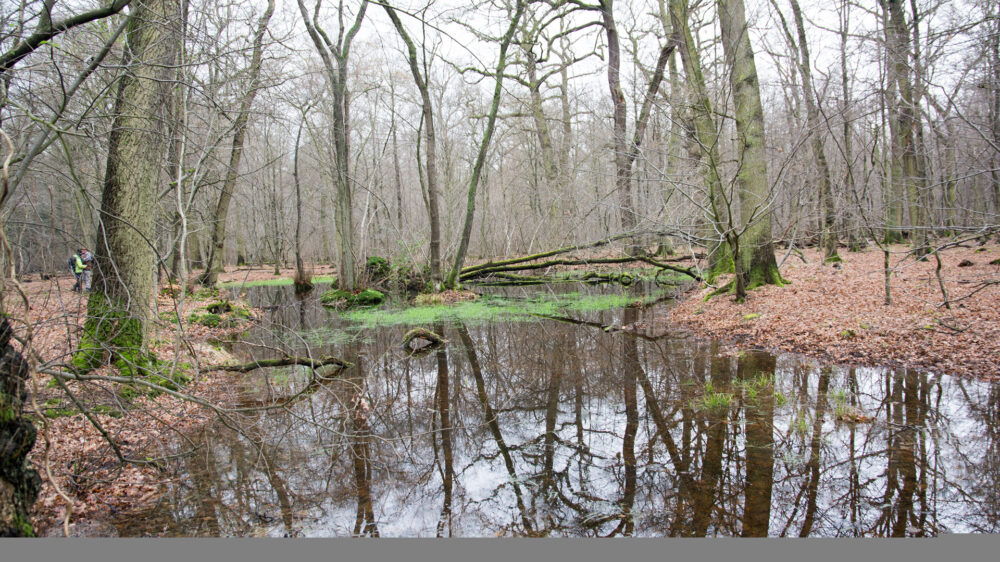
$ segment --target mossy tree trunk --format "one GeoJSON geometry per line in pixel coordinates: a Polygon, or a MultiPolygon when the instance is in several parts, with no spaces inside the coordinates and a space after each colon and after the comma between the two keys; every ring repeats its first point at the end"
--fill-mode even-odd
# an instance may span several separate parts
{"type": "MultiPolygon", "coordinates": [[[[911,243],[920,256],[927,253],[925,206],[926,178],[922,156],[919,152],[919,101],[911,75],[913,55],[902,0],[880,0],[887,11],[886,26],[889,77],[893,87],[891,91],[894,99],[889,99],[890,117],[893,124],[891,146],[894,194],[907,200],[910,217],[911,243]]],[[[902,222],[902,211],[901,207],[894,218],[902,222]]]]}
{"type": "Polygon", "coordinates": [[[705,81],[699,54],[696,48],[688,20],[688,0],[669,0],[669,16],[671,28],[671,40],[678,48],[687,82],[691,92],[691,124],[693,128],[693,138],[699,148],[707,198],[705,207],[710,221],[719,237],[718,242],[709,254],[709,261],[706,279],[710,282],[720,274],[734,272],[733,256],[724,237],[733,225],[727,225],[722,212],[723,208],[729,208],[722,185],[720,172],[719,135],[714,119],[715,111],[705,81]]]}
{"type": "Polygon", "coordinates": [[[208,263],[200,281],[207,286],[214,286],[218,280],[218,274],[223,271],[225,260],[225,246],[226,226],[229,208],[236,185],[251,108],[260,86],[260,76],[263,47],[263,39],[269,21],[274,11],[274,0],[268,0],[268,5],[258,22],[253,41],[253,48],[249,71],[250,81],[240,103],[239,111],[233,126],[233,137],[230,154],[230,160],[223,186],[218,199],[214,219],[208,263]]]}
{"type": "Polygon", "coordinates": [[[95,252],[96,266],[84,330],[74,362],[78,368],[92,368],[101,365],[108,355],[123,373],[134,374],[144,368],[148,362],[146,335],[154,300],[155,248],[155,200],[163,169],[166,145],[166,122],[172,117],[169,104],[173,67],[179,44],[180,0],[147,0],[132,3],[132,15],[127,31],[123,67],[126,71],[119,84],[110,139],[95,252]]]}
{"type": "Polygon", "coordinates": [[[734,256],[737,279],[735,284],[737,300],[744,299],[743,291],[767,284],[783,284],[774,255],[771,239],[771,203],[766,164],[764,119],[757,73],[746,20],[743,0],[717,0],[724,52],[727,60],[735,114],[738,148],[738,171],[736,179],[740,202],[741,233],[738,238],[739,249],[738,256],[734,256]]]}
{"type": "MultiPolygon", "coordinates": [[[[988,114],[991,136],[994,146],[1000,146],[1000,6],[994,5],[989,14],[992,21],[989,25],[990,32],[986,47],[986,68],[988,75],[986,82],[988,95],[988,114]]],[[[993,195],[993,214],[1000,214],[1000,151],[993,151],[991,158],[990,184],[993,195]]]]}
{"type": "Polygon", "coordinates": [[[471,238],[472,229],[475,213],[475,204],[479,184],[483,176],[489,149],[493,136],[503,88],[504,71],[507,63],[507,51],[512,41],[520,19],[525,10],[526,2],[519,0],[516,3],[515,11],[500,44],[500,51],[495,73],[495,84],[490,110],[480,143],[479,149],[474,163],[467,194],[466,212],[454,263],[444,286],[451,289],[457,288],[471,238]]]}
{"type": "Polygon", "coordinates": [[[7,319],[3,318],[0,322],[0,537],[35,536],[30,521],[30,510],[41,487],[41,479],[27,461],[27,455],[34,445],[36,438],[36,430],[30,421],[22,417],[22,405],[27,395],[25,385],[29,375],[28,363],[10,344],[12,329],[7,319]]]}

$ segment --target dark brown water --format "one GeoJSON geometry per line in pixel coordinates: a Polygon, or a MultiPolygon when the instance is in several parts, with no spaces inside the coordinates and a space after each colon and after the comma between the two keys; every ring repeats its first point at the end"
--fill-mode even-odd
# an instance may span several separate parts
{"type": "MultiPolygon", "coordinates": [[[[242,378],[247,404],[279,404],[300,390],[303,396],[285,407],[233,418],[232,428],[220,422],[176,443],[176,452],[193,451],[174,466],[179,476],[158,507],[117,524],[122,535],[295,536],[510,536],[915,536],[1000,532],[1000,386],[916,372],[820,365],[798,357],[751,353],[724,355],[715,343],[659,334],[606,331],[602,326],[644,325],[653,310],[622,309],[574,316],[588,324],[553,321],[431,325],[450,341],[445,347],[418,359],[405,356],[398,344],[410,326],[365,331],[357,339],[310,347],[315,355],[334,353],[357,364],[337,379],[309,383],[307,372],[289,369],[242,378]]],[[[270,322],[249,340],[301,348],[316,343],[317,329],[344,324],[310,301],[294,302],[285,289],[268,289],[250,297],[271,307],[270,322]]],[[[261,354],[261,348],[243,345],[240,352],[261,354]]]]}

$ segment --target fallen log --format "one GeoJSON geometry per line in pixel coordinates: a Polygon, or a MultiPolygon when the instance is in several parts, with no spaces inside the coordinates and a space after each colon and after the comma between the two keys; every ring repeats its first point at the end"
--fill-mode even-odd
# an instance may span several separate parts
{"type": "Polygon", "coordinates": [[[460,278],[483,269],[499,266],[506,266],[533,261],[579,250],[595,248],[610,244],[616,241],[647,234],[662,235],[674,234],[674,231],[646,230],[647,231],[634,232],[616,235],[594,242],[579,244],[521,257],[495,261],[490,261],[480,264],[463,268],[460,274],[460,278]]]}
{"type": "MultiPolygon", "coordinates": [[[[509,272],[544,269],[556,266],[566,266],[612,264],[618,264],[638,262],[643,262],[658,268],[681,273],[699,281],[703,280],[694,268],[685,268],[669,264],[666,260],[658,260],[648,256],[628,256],[617,258],[569,259],[556,259],[538,263],[519,263],[510,265],[480,266],[477,270],[469,272],[463,272],[460,277],[460,281],[468,281],[489,276],[500,276],[509,272]]],[[[539,282],[541,278],[515,278],[509,275],[504,277],[515,281],[534,282],[539,282]]]]}
{"type": "Polygon", "coordinates": [[[336,357],[329,356],[321,359],[315,358],[290,356],[286,357],[273,359],[261,359],[242,364],[226,364],[207,367],[206,371],[247,372],[263,368],[297,365],[303,365],[308,366],[314,369],[320,367],[332,365],[344,369],[353,365],[336,357]]]}
{"type": "Polygon", "coordinates": [[[401,346],[405,353],[413,357],[419,357],[424,355],[430,351],[439,347],[447,343],[446,339],[432,331],[422,328],[415,328],[405,334],[402,341],[401,346]],[[428,342],[427,344],[417,346],[415,342],[421,340],[428,342]]]}

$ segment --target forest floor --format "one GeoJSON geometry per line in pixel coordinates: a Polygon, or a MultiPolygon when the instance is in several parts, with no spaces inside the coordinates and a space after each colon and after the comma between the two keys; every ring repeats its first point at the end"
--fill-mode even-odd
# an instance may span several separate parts
{"type": "MultiPolygon", "coordinates": [[[[822,255],[813,249],[804,251],[805,264],[795,255],[788,257],[781,271],[789,285],[763,287],[749,293],[744,303],[736,303],[732,295],[721,295],[705,300],[712,287],[693,290],[684,301],[664,312],[659,322],[682,328],[699,337],[719,338],[742,347],[750,346],[776,352],[792,352],[842,364],[913,368],[926,371],[1000,381],[1000,265],[989,265],[1000,257],[1000,246],[991,244],[983,246],[957,247],[941,251],[942,275],[952,308],[946,308],[935,270],[938,264],[933,257],[922,263],[907,255],[908,246],[893,246],[890,260],[892,305],[885,306],[883,253],[875,246],[854,254],[842,249],[840,267],[823,264],[822,255]]],[[[785,251],[776,252],[780,261],[785,251]]]]}
{"type": "MultiPolygon", "coordinates": [[[[116,533],[107,523],[114,515],[154,501],[170,477],[147,460],[170,454],[165,445],[176,435],[184,434],[216,418],[215,412],[194,402],[127,389],[111,382],[67,383],[68,387],[118,445],[122,456],[142,462],[123,464],[95,426],[83,416],[50,375],[36,374],[29,389],[31,396],[23,411],[32,418],[40,434],[30,457],[44,484],[34,508],[33,523],[38,535],[62,535],[67,503],[53,485],[53,479],[74,505],[69,531],[73,536],[108,536],[116,533]]],[[[260,312],[247,307],[241,310],[244,317],[223,313],[214,327],[193,319],[209,317],[205,307],[219,300],[215,293],[205,292],[188,295],[183,312],[185,343],[177,348],[177,303],[163,291],[157,300],[158,312],[150,339],[152,351],[163,363],[160,367],[166,371],[175,359],[177,370],[187,375],[199,372],[182,390],[185,395],[221,406],[231,402],[232,378],[222,373],[205,371],[204,366],[224,363],[232,357],[212,342],[245,328],[260,312]]],[[[38,362],[67,362],[81,334],[86,312],[86,296],[69,291],[74,281],[70,275],[42,281],[31,281],[23,284],[31,306],[29,319],[33,326],[32,351],[38,362]]],[[[15,318],[25,319],[23,304],[14,293],[5,294],[6,304],[15,318]]],[[[109,366],[92,372],[96,375],[116,375],[109,366]]]]}

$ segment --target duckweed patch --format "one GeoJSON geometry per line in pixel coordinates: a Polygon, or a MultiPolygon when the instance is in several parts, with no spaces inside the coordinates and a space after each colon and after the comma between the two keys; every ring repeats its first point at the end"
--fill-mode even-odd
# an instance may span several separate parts
{"type": "Polygon", "coordinates": [[[358,324],[358,328],[367,329],[383,326],[418,325],[458,322],[473,324],[487,323],[500,320],[520,322],[536,321],[546,317],[557,316],[575,312],[590,312],[620,308],[635,304],[637,299],[642,306],[664,296],[664,292],[658,291],[641,298],[620,294],[596,295],[582,295],[576,292],[544,296],[521,300],[492,296],[486,296],[473,301],[465,301],[447,305],[419,306],[399,309],[379,310],[370,309],[345,311],[340,314],[347,320],[358,324]]]}

